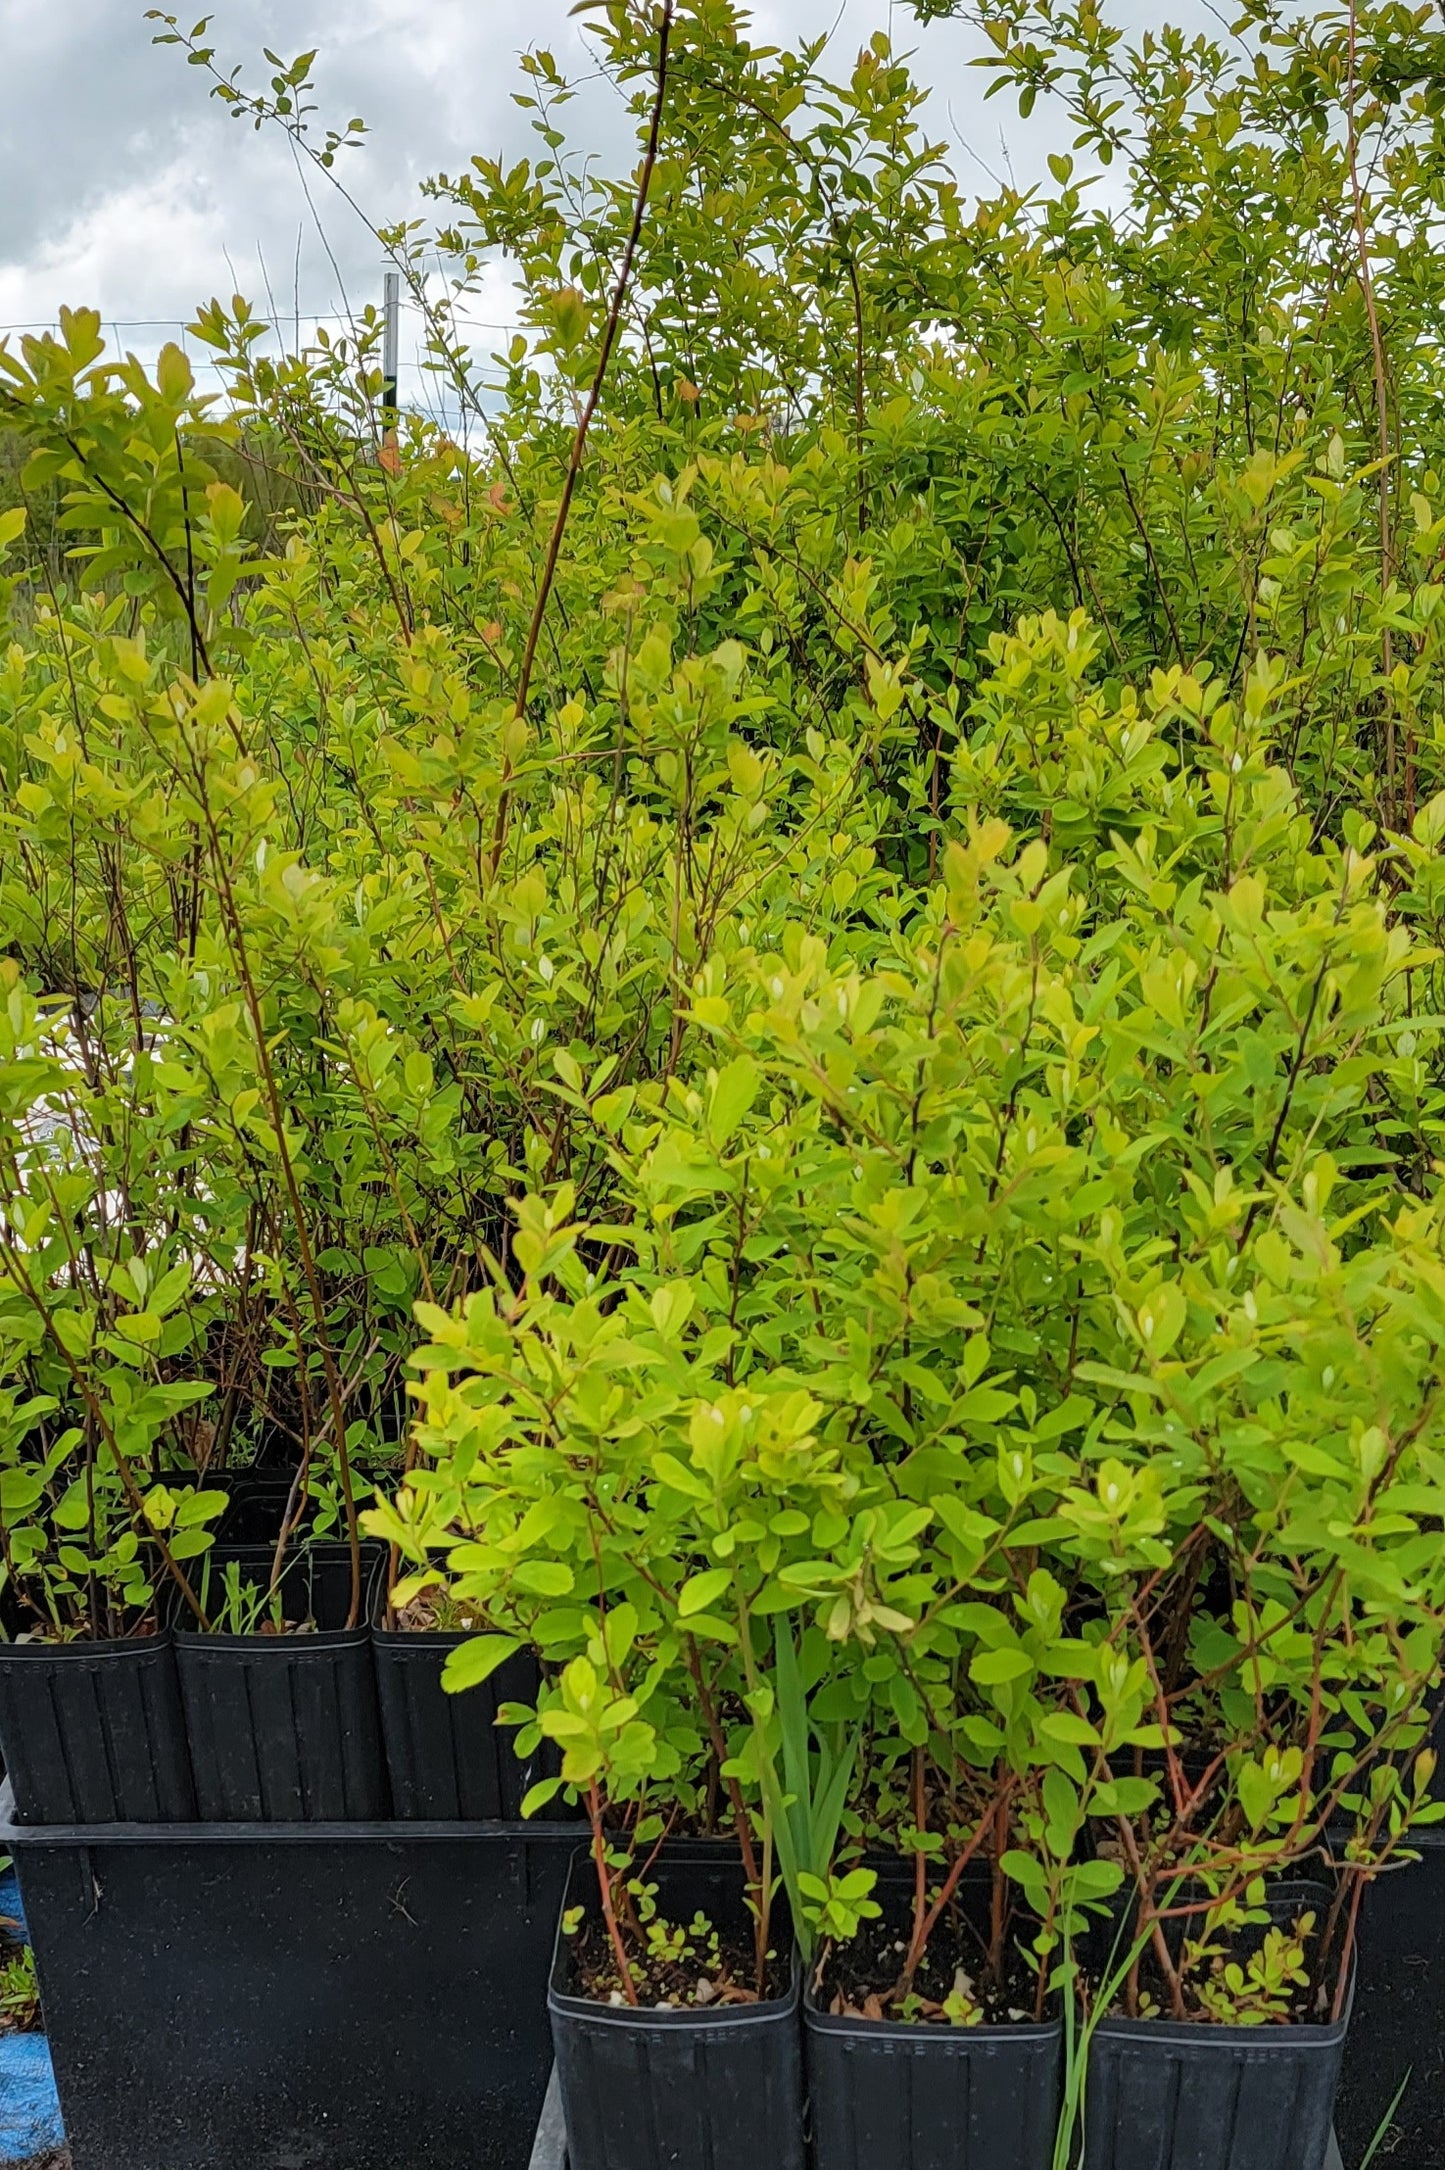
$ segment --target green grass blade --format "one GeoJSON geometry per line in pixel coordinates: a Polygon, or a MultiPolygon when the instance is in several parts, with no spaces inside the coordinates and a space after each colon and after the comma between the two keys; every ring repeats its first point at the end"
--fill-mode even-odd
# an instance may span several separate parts
{"type": "Polygon", "coordinates": [[[1388,2134],[1413,2075],[1413,2065],[1406,2071],[1358,2166],[1358,2170],[1368,2170],[1388,2134]]]}
{"type": "Polygon", "coordinates": [[[834,1767],[830,1756],[826,1759],[829,1767],[826,1776],[820,1766],[820,1789],[815,1807],[813,1837],[819,1874],[826,1875],[832,1864],[833,1855],[861,1740],[861,1727],[854,1732],[834,1767]]]}
{"type": "Polygon", "coordinates": [[[792,1634],[785,1617],[779,1615],[775,1628],[776,1706],[780,1720],[783,1763],[783,1781],[786,1790],[796,1801],[806,1803],[811,1795],[808,1708],[792,1634]]]}

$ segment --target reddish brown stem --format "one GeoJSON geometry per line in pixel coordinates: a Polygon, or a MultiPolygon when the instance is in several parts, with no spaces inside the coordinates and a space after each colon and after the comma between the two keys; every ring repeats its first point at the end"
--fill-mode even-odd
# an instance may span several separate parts
{"type": "MultiPolygon", "coordinates": [[[[1346,149],[1360,271],[1360,283],[1370,335],[1379,443],[1379,477],[1378,492],[1382,606],[1387,598],[1393,570],[1390,476],[1392,461],[1387,364],[1374,287],[1363,191],[1359,177],[1356,109],[1358,25],[1357,0],[1350,0],[1348,27],[1347,128],[1346,149]]],[[[1390,816],[1398,826],[1402,817],[1397,791],[1394,707],[1387,712],[1387,772],[1391,799],[1390,816]]],[[[1407,725],[1405,752],[1405,822],[1413,821],[1416,782],[1414,733],[1407,725]]],[[[1393,645],[1388,621],[1382,632],[1383,673],[1388,680],[1393,670],[1393,645]]]]}
{"type": "Polygon", "coordinates": [[[892,1993],[895,2000],[909,1993],[929,1940],[940,1918],[955,1894],[965,1870],[975,1856],[994,1818],[986,1815],[980,1821],[972,1837],[954,1859],[937,1898],[920,1920],[916,1920],[913,1934],[899,1979],[892,1993]]]}
{"type": "MultiPolygon", "coordinates": [[[[1007,1879],[1000,1865],[1008,1849],[1010,1834],[1010,1792],[1006,1789],[994,1810],[995,1833],[991,1895],[989,1965],[995,1988],[1002,1992],[1005,1976],[1004,1951],[1007,1899],[1007,1879]]],[[[1042,1995],[1042,1973],[1040,1979],[1042,1995]]]]}
{"type": "MultiPolygon", "coordinates": [[[[923,1749],[917,1747],[912,1755],[915,1827],[919,1842],[915,1860],[913,1924],[909,1952],[910,1959],[916,1951],[921,1959],[924,1937],[924,1926],[927,1910],[927,1861],[922,1843],[926,1822],[926,1794],[923,1749]]],[[[917,1959],[911,1971],[916,1972],[917,1959]]]]}
{"type": "Polygon", "coordinates": [[[1342,2016],[1349,1987],[1359,1911],[1367,1879],[1362,1873],[1354,1877],[1354,1886],[1349,1905],[1346,1929],[1340,1957],[1339,1970],[1331,2012],[1331,2023],[1338,2023],[1342,2016]]]}
{"type": "Polygon", "coordinates": [[[592,1850],[598,1878],[603,1917],[619,1971],[623,1993],[629,2005],[636,2008],[639,2001],[631,1969],[615,1911],[611,1873],[608,1867],[599,1790],[595,1780],[589,1785],[588,1802],[592,1834],[592,1850]]]}
{"type": "Polygon", "coordinates": [[[1134,1874],[1140,1905],[1140,1927],[1147,1927],[1155,1958],[1169,1990],[1173,2016],[1181,2021],[1187,2017],[1182,1983],[1169,1950],[1161,1919],[1154,1906],[1152,1896],[1152,1880],[1146,1885],[1134,1832],[1126,1816],[1118,1816],[1116,1823],[1134,1874]]]}
{"type": "Polygon", "coordinates": [[[747,1887],[755,1905],[755,1955],[760,1992],[765,1972],[769,1909],[753,1841],[750,1817],[737,1778],[724,1775],[722,1767],[727,1760],[727,1748],[713,1697],[705,1678],[694,1638],[684,1638],[686,1660],[698,1693],[708,1731],[716,1769],[727,1791],[732,1811],[747,1887]]]}

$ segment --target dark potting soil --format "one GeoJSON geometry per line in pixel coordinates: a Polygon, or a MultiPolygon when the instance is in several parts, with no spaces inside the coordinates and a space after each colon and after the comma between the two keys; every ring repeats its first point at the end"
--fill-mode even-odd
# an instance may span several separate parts
{"type": "MultiPolygon", "coordinates": [[[[1209,1940],[1211,1949],[1179,1968],[1184,2009],[1180,2015],[1152,1942],[1144,1950],[1138,1972],[1139,2010],[1131,2014],[1124,1992],[1111,2007],[1112,2017],[1147,2017],[1209,2025],[1283,2025],[1317,2023],[1330,2019],[1336,1977],[1320,1982],[1320,1938],[1325,1926],[1323,1910],[1306,1906],[1278,1925],[1289,1938],[1303,1940],[1302,1980],[1285,1983],[1277,1997],[1264,1998],[1250,1963],[1262,1950],[1273,1925],[1250,1924],[1231,1935],[1221,1931],[1209,1940]],[[1314,1916],[1308,1935],[1303,1933],[1305,1919],[1314,1916]]],[[[1168,1937],[1177,1963],[1181,1956],[1178,1934],[1168,1937]]]]}
{"type": "MultiPolygon", "coordinates": [[[[718,1932],[699,1918],[682,1928],[666,1925],[675,1949],[679,1933],[685,1936],[685,1945],[675,1956],[649,1952],[639,1956],[635,1936],[625,1938],[636,1993],[641,2009],[709,2009],[758,2003],[755,1955],[751,1940],[735,1932],[718,1932]]],[[[627,2002],[615,1954],[604,1924],[589,1915],[570,1940],[570,1993],[614,2007],[627,2002]]],[[[788,1963],[772,1950],[767,1954],[763,1999],[774,1999],[788,1994],[788,1963]]]]}
{"type": "Polygon", "coordinates": [[[908,1949],[910,1924],[898,1908],[885,1906],[884,1917],[863,1923],[857,1936],[845,1946],[831,1948],[821,1965],[818,2005],[833,2016],[855,2019],[946,2025],[1035,2023],[1036,1981],[1020,1953],[1011,1946],[1006,1951],[1005,1978],[1001,1984],[989,1978],[982,1940],[944,1916],[933,1931],[907,1997],[895,1994],[908,1949]],[[953,2012],[945,2008],[950,1998],[956,1999],[953,2012]]]}

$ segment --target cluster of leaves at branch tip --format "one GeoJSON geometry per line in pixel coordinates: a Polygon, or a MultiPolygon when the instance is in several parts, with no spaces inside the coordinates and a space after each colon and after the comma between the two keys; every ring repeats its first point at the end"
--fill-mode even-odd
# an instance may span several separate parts
{"type": "MultiPolygon", "coordinates": [[[[27,1633],[144,1633],[169,1583],[233,1626],[259,1597],[204,1574],[227,1473],[279,1436],[300,1472],[287,1538],[367,1531],[393,1548],[391,1603],[477,1624],[446,1668],[536,1772],[527,1812],[586,1811],[623,1996],[682,1932],[638,1903],[674,1833],[730,1834],[751,1913],[753,1995],[792,1934],[823,1997],[848,1951],[882,1953],[878,2013],[958,2024],[1060,2001],[1259,2025],[1342,2010],[1360,1890],[1439,1814],[1428,1734],[1445,1618],[1442,927],[1445,923],[1445,452],[1437,391],[1445,46],[1427,9],[1245,6],[1235,39],[1119,27],[1063,0],[976,0],[980,61],[1023,109],[1050,100],[1070,131],[1039,188],[952,170],[908,62],[880,32],[856,56],[760,43],[734,0],[605,1],[585,20],[638,122],[641,165],[609,176],[569,147],[558,60],[529,54],[519,95],[538,149],[429,183],[431,219],[385,227],[455,427],[408,415],[384,461],[378,314],[289,352],[241,298],[202,307],[193,326],[224,390],[203,395],[179,346],[145,370],[83,308],[0,354],[5,646],[0,678],[0,1557],[27,1633]],[[462,321],[500,258],[519,281],[519,330],[483,360],[462,321]],[[1271,1915],[1269,1880],[1333,1852],[1330,1900],[1271,1915]],[[982,1944],[957,1950],[981,1888],[982,1944]]],[[[155,18],[224,102],[330,174],[363,125],[324,126],[310,53],[245,89],[204,23],[155,18]]]]}

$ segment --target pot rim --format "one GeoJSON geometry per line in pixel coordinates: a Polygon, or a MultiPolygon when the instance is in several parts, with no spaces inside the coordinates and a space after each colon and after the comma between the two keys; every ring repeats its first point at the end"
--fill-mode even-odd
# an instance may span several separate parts
{"type": "Polygon", "coordinates": [[[1343,2041],[1350,2024],[1358,1976],[1357,1964],[1352,1960],[1350,1982],[1344,2009],[1338,2021],[1292,2020],[1251,2026],[1198,2020],[1182,2022],[1172,2018],[1131,2018],[1126,2015],[1105,2016],[1094,2027],[1090,2043],[1102,2039],[1145,2048],[1153,2042],[1204,2053],[1212,2044],[1227,2048],[1233,2054],[1248,2049],[1260,2060],[1297,2048],[1325,2050],[1343,2041]]]}
{"type": "MultiPolygon", "coordinates": [[[[812,1976],[804,1984],[803,2004],[806,2026],[812,2031],[893,2043],[909,2043],[933,2039],[962,2048],[968,2039],[1025,2045],[1046,2042],[1063,2032],[1063,2012],[1043,2021],[982,2021],[978,2026],[963,2028],[892,2019],[876,2021],[826,2013],[819,2005],[812,1976]]],[[[874,1871],[880,1885],[896,1890],[912,1890],[914,1874],[913,1861],[896,1853],[865,1853],[861,1865],[874,1871]]],[[[965,1868],[959,1889],[979,1890],[992,1880],[988,1862],[977,1858],[965,1868]]]]}
{"type": "Polygon", "coordinates": [[[825,2012],[817,2005],[814,1987],[810,1980],[803,1992],[803,2016],[808,2031],[879,2043],[936,2044],[940,2052],[965,2053],[974,2046],[994,2049],[1016,2044],[1024,2048],[1063,2038],[1063,2017],[1042,2021],[984,2021],[973,2027],[942,2026],[913,2021],[889,2020],[876,2021],[825,2012]]]}
{"type": "MultiPolygon", "coordinates": [[[[579,1846],[573,1851],[554,1940],[547,1992],[548,2012],[563,2018],[631,2028],[662,2028],[732,2032],[768,2024],[795,2023],[802,1999],[802,1960],[795,1943],[791,1947],[789,1986],[786,1994],[749,2005],[670,2008],[605,2004],[561,1987],[570,1944],[561,1927],[578,1870],[593,1866],[590,1846],[579,1846]]],[[[726,1859],[682,1851],[689,1842],[681,1840],[672,1858],[681,1866],[719,1873],[734,1867],[730,1852],[726,1859]]]]}
{"type": "Polygon", "coordinates": [[[281,1652],[291,1656],[314,1657],[368,1644],[372,1631],[363,1624],[352,1628],[277,1635],[258,1633],[237,1634],[224,1631],[175,1628],[171,1630],[177,1650],[186,1654],[210,1651],[226,1654],[258,1654],[262,1652],[281,1652]]]}
{"type": "Polygon", "coordinates": [[[83,1659],[92,1662],[118,1661],[160,1651],[173,1646],[173,1631],[169,1625],[160,1624],[151,1635],[109,1638],[85,1637],[59,1642],[31,1641],[8,1641],[0,1644],[0,1668],[9,1660],[27,1664],[42,1660],[73,1662],[83,1659]]]}
{"type": "MultiPolygon", "coordinates": [[[[1250,2047],[1263,2057],[1288,2044],[1324,2049],[1343,2039],[1351,2017],[1358,1975],[1358,1947],[1351,1954],[1349,1988],[1339,2021],[1289,2020],[1252,2026],[1196,2019],[1180,2021],[1171,2017],[1133,2017],[1120,2013],[1104,2015],[1095,2023],[1090,2041],[1101,2037],[1123,2044],[1155,2041],[1198,2050],[1213,2042],[1235,2049],[1250,2047]]],[[[1266,1899],[1282,1903],[1312,1898],[1326,1907],[1335,1896],[1326,1882],[1298,1871],[1276,1877],[1267,1884],[1266,1899]]]]}

